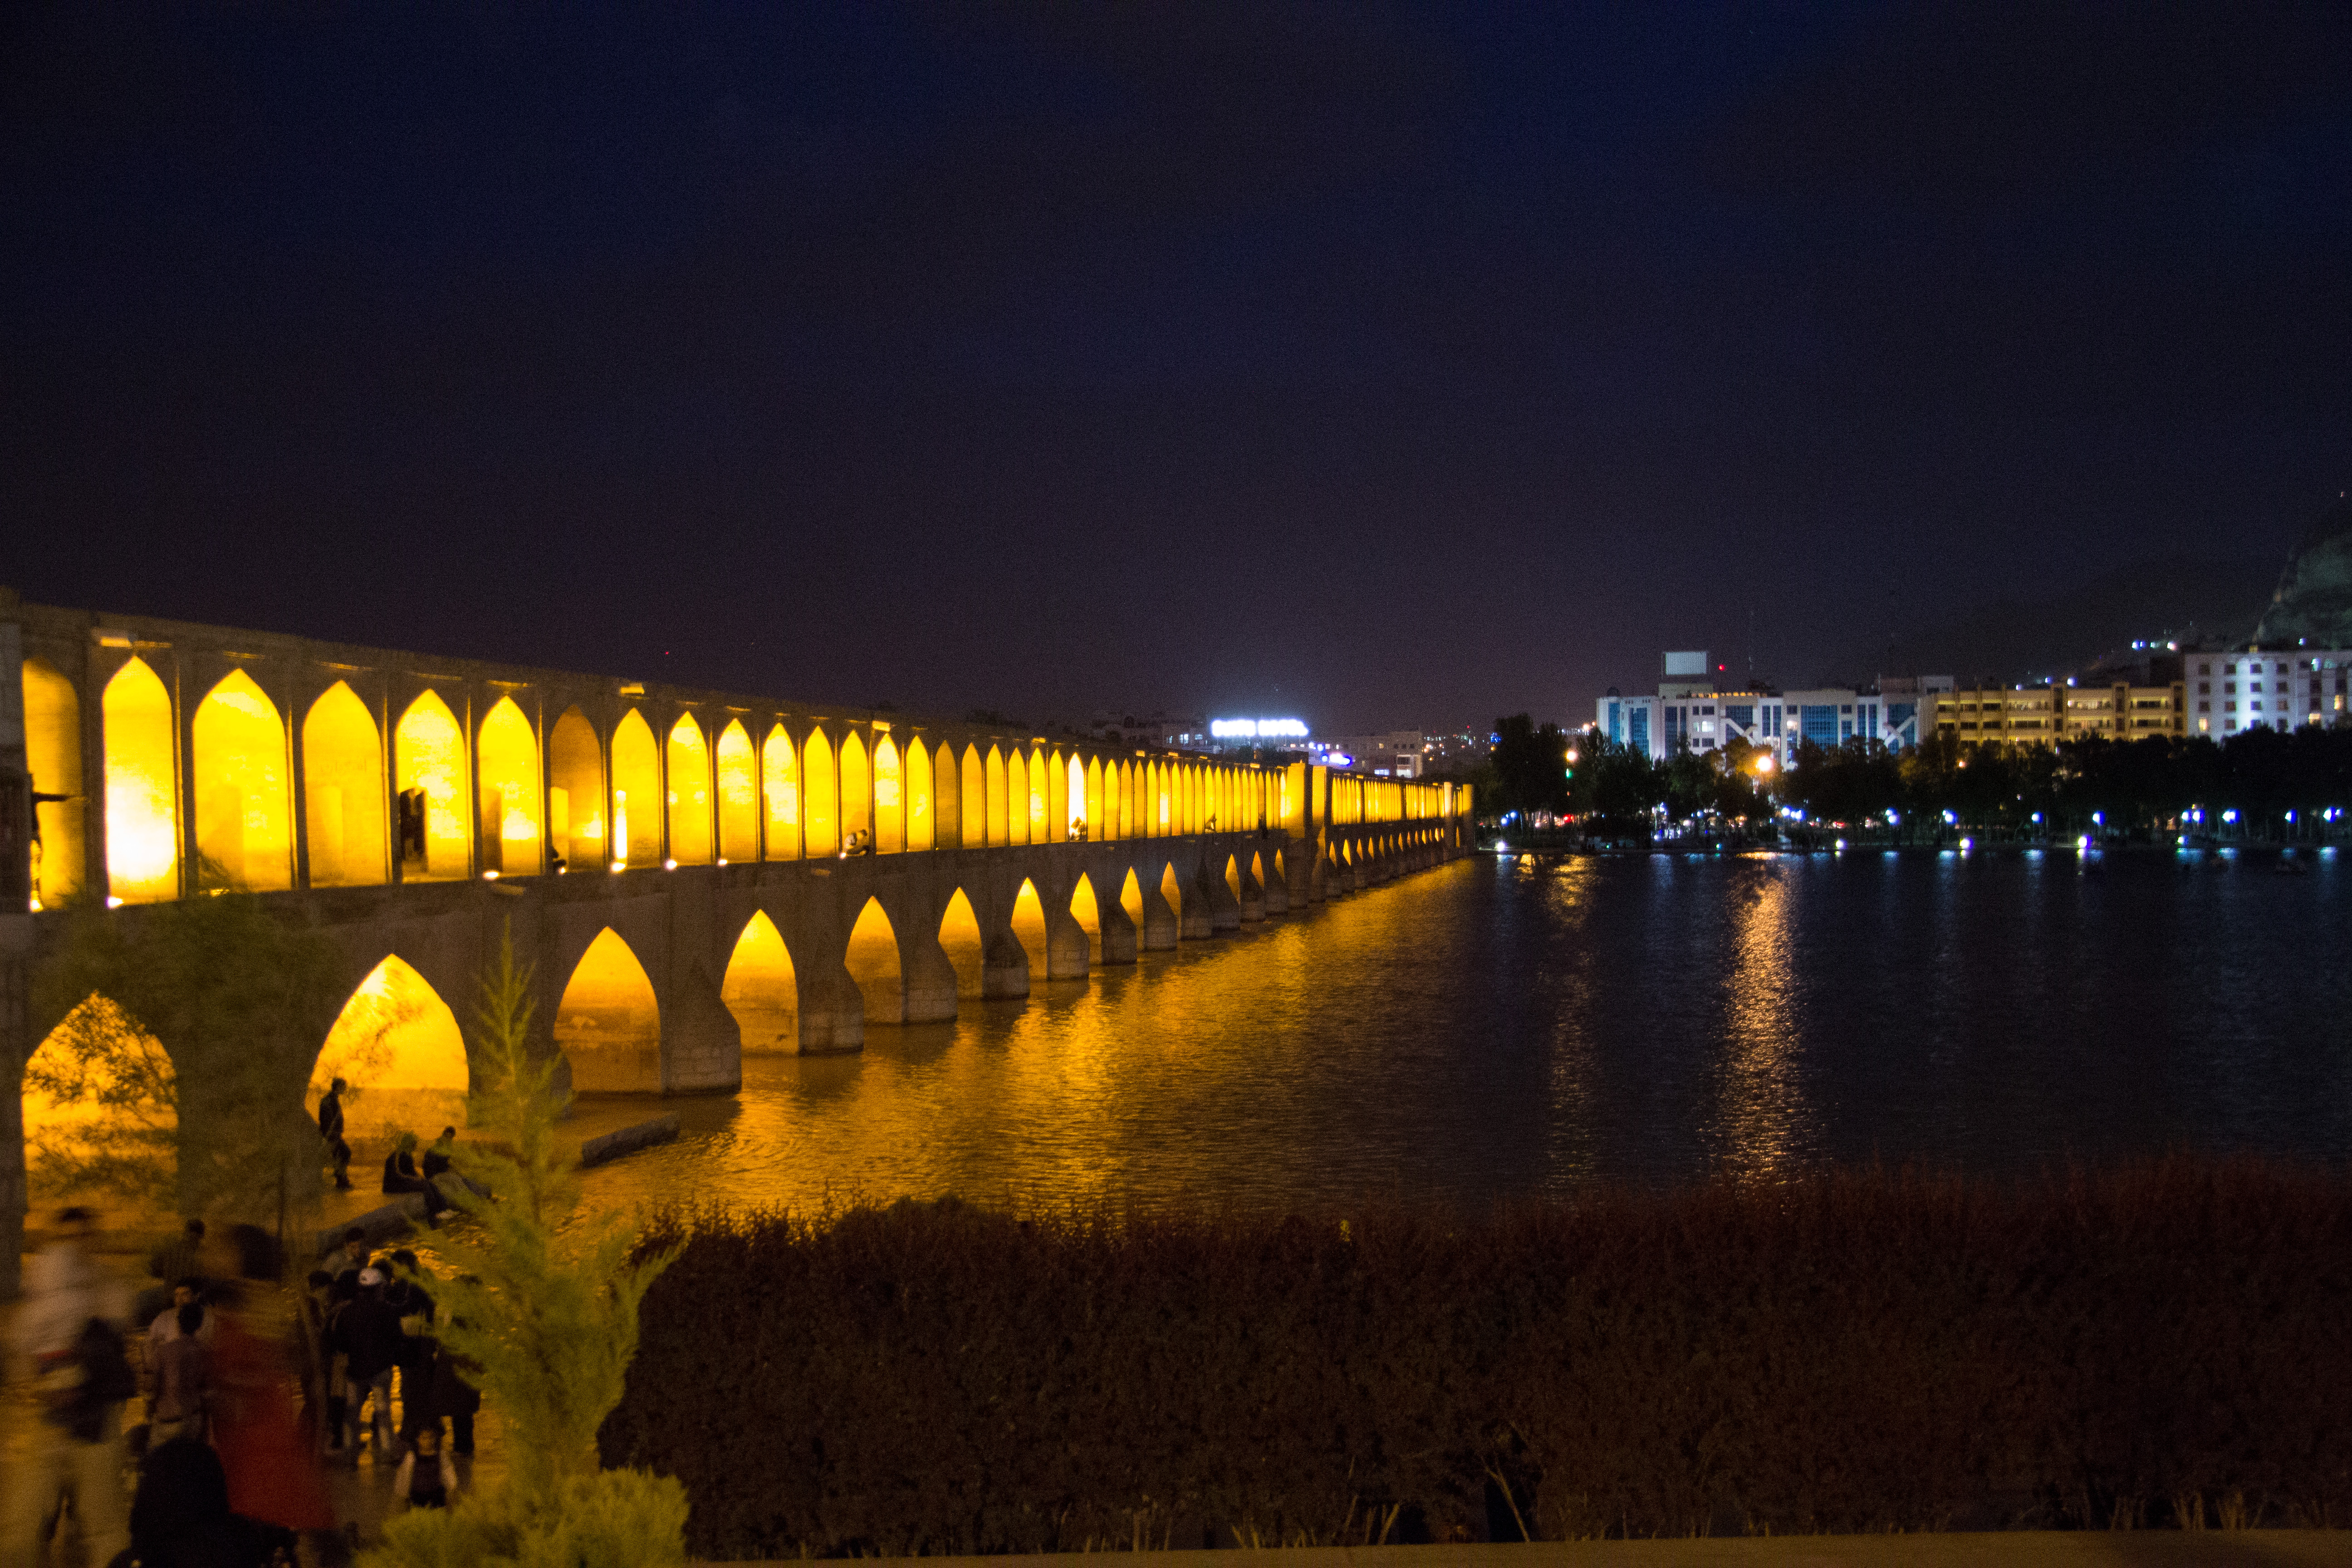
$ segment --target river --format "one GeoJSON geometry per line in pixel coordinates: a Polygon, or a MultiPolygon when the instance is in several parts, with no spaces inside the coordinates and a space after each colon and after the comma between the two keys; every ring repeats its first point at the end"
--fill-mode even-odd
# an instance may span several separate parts
{"type": "Polygon", "coordinates": [[[2275,857],[2126,852],[2091,858],[2011,850],[1974,854],[1474,858],[1017,1000],[971,1005],[953,1026],[870,1030],[865,1052],[839,1058],[747,1058],[742,1092],[732,1099],[584,1100],[574,1121],[582,1135],[676,1110],[682,1140],[589,1174],[598,1205],[681,1201],[794,1206],[912,1194],[1030,1207],[1128,1198],[1319,1209],[1392,1196],[1466,1204],[1568,1194],[1597,1180],[1672,1184],[1724,1173],[1760,1178],[1874,1159],[1999,1175],[2192,1146],[2340,1161],[2352,1152],[2352,867],[2329,850],[2281,875],[2275,857]]]}

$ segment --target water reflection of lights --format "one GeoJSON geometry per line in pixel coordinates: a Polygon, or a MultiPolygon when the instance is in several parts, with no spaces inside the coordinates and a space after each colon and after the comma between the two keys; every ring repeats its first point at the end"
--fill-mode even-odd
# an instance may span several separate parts
{"type": "Polygon", "coordinates": [[[1782,1170],[1801,1155],[1811,1127],[1799,1071],[1800,1041],[1793,1016],[1798,984],[1791,931],[1792,900],[1785,879],[1767,873],[1740,891],[1731,920],[1732,950],[1726,974],[1725,1057],[1712,1129],[1721,1168],[1736,1175],[1767,1175],[1782,1170]]]}

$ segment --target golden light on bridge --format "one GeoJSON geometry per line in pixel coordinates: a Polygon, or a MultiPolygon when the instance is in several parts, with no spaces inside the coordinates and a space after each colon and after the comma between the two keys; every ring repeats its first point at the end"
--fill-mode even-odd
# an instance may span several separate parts
{"type": "Polygon", "coordinates": [[[173,703],[162,681],[143,660],[133,657],[110,679],[101,698],[107,862],[110,897],[123,903],[173,899],[180,891],[173,703]]]}

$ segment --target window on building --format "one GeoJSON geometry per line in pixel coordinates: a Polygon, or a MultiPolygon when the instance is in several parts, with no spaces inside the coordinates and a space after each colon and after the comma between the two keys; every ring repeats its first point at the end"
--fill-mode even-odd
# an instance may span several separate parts
{"type": "Polygon", "coordinates": [[[2200,701],[2198,705],[2198,710],[2201,713],[2210,711],[2210,703],[2207,701],[2200,701]]]}

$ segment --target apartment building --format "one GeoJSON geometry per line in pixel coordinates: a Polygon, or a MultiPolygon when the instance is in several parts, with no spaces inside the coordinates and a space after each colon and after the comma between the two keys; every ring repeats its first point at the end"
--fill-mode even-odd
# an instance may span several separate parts
{"type": "Polygon", "coordinates": [[[2186,732],[2220,737],[2258,727],[2290,729],[2307,723],[2334,723],[2345,721],[2352,683],[2352,649],[2245,649],[2186,655],[2184,699],[2195,710],[2183,715],[2189,724],[2186,732]]]}

